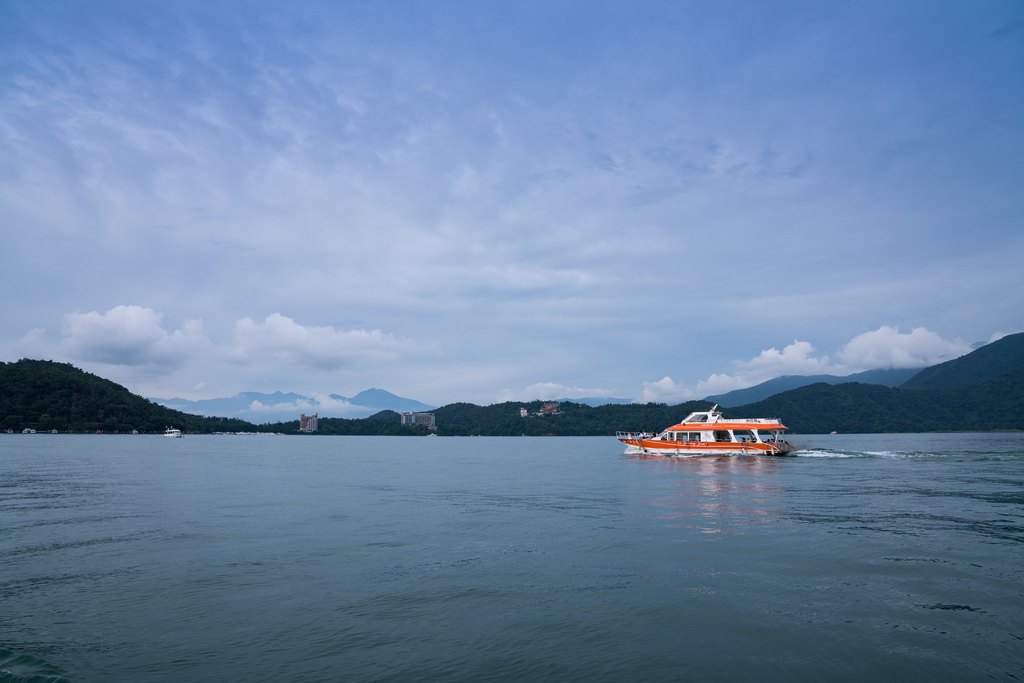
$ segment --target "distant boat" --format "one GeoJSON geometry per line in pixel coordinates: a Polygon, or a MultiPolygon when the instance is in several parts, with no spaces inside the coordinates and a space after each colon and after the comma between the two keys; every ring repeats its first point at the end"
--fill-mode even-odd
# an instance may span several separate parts
{"type": "Polygon", "coordinates": [[[139,433],[138,430],[134,429],[129,433],[136,435],[139,433]]]}
{"type": "Polygon", "coordinates": [[[164,437],[171,438],[183,438],[183,435],[181,431],[175,428],[167,427],[163,435],[164,437]]]}
{"type": "Polygon", "coordinates": [[[37,433],[35,429],[28,428],[24,428],[22,432],[24,434],[35,434],[37,433]]]}
{"type": "Polygon", "coordinates": [[[833,431],[829,434],[834,435],[838,434],[837,433],[837,431],[833,431]]]}

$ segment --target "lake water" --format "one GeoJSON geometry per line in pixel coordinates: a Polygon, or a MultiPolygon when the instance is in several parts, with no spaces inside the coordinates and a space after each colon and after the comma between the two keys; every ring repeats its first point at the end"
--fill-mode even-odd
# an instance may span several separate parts
{"type": "Polygon", "coordinates": [[[43,434],[0,436],[0,665],[0,681],[351,681],[1024,680],[1024,434],[891,435],[790,437],[803,451],[793,457],[667,459],[627,456],[614,438],[161,437],[43,434]]]}

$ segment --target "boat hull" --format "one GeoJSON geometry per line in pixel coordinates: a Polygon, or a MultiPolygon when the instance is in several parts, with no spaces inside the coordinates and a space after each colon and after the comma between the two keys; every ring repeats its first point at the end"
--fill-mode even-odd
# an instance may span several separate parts
{"type": "Polygon", "coordinates": [[[751,442],[743,443],[717,442],[685,442],[638,439],[618,439],[627,446],[627,452],[676,457],[751,455],[783,455],[795,452],[796,448],[783,441],[772,443],[751,442]]]}

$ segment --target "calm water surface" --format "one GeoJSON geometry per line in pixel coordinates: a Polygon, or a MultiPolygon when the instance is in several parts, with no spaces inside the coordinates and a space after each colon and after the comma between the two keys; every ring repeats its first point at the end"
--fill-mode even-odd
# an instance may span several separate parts
{"type": "Polygon", "coordinates": [[[613,438],[161,437],[36,435],[0,436],[0,681],[383,681],[996,680],[1024,680],[1024,434],[892,435],[793,437],[797,457],[664,459],[627,456],[613,438]]]}

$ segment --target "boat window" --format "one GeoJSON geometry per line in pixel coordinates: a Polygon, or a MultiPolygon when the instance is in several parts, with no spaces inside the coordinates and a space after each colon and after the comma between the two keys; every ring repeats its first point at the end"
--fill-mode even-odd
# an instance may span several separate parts
{"type": "Polygon", "coordinates": [[[689,441],[694,442],[698,442],[701,440],[699,432],[692,432],[690,433],[689,434],[689,441]]]}
{"type": "Polygon", "coordinates": [[[720,430],[714,432],[715,441],[722,442],[731,442],[732,440],[731,436],[729,431],[724,430],[720,430]]]}
{"type": "Polygon", "coordinates": [[[770,431],[766,430],[758,430],[758,434],[762,441],[767,441],[773,439],[774,433],[770,431]]]}
{"type": "Polygon", "coordinates": [[[753,434],[750,430],[734,430],[734,435],[738,441],[743,442],[747,442],[756,441],[753,434]]]}
{"type": "Polygon", "coordinates": [[[702,423],[707,421],[708,417],[706,414],[697,413],[693,413],[684,420],[685,423],[702,423]]]}

